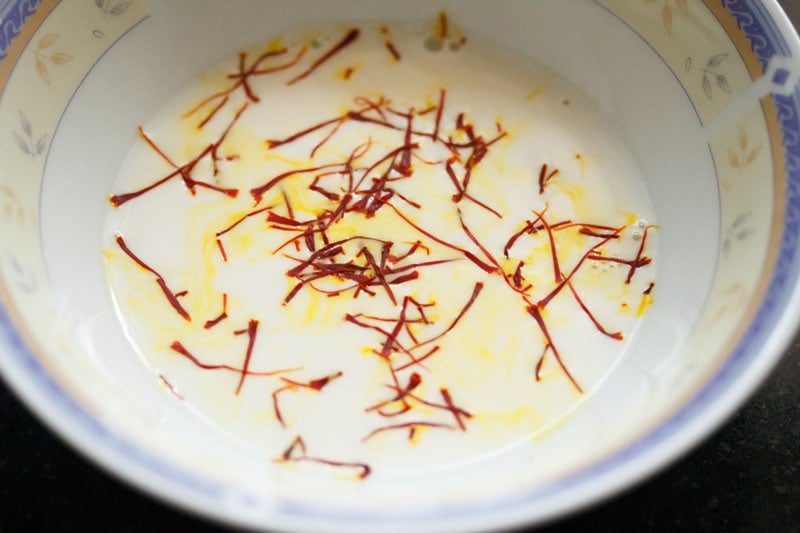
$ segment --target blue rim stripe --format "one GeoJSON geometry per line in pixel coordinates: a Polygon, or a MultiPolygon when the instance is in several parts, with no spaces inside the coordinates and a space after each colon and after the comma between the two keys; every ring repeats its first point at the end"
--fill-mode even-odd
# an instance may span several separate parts
{"type": "Polygon", "coordinates": [[[19,33],[28,17],[33,14],[40,4],[42,0],[24,0],[17,2],[10,1],[4,2],[0,1],[0,60],[5,58],[12,41],[19,33]]]}

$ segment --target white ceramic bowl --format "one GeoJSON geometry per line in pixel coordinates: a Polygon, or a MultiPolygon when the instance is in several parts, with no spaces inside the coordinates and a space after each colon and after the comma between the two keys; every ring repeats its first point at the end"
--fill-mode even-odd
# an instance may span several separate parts
{"type": "Polygon", "coordinates": [[[295,530],[457,530],[490,528],[540,522],[606,497],[655,471],[702,439],[746,399],[782,354],[796,327],[800,305],[798,278],[800,255],[800,40],[775,2],[725,2],[527,1],[380,2],[154,1],[38,2],[0,1],[0,122],[6,132],[0,145],[0,369],[26,403],[65,439],[112,472],[172,503],[232,524],[295,530]],[[581,92],[605,117],[638,165],[658,223],[656,287],[652,305],[631,337],[620,360],[565,421],[542,438],[517,442],[488,457],[447,469],[353,481],[309,471],[287,473],[266,454],[219,429],[169,390],[135,350],[117,313],[103,273],[104,226],[116,176],[135,138],[134,132],[189,80],[246,48],[299,27],[333,21],[365,25],[414,19],[435,21],[441,8],[468,37],[485,38],[547,68],[581,92]]]}

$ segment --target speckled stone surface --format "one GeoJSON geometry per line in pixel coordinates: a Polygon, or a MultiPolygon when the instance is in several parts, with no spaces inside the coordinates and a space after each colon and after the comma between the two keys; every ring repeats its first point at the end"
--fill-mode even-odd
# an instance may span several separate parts
{"type": "MultiPolygon", "coordinates": [[[[703,445],[655,477],[595,507],[547,526],[544,531],[777,531],[800,532],[800,338],[798,334],[784,358],[758,393],[703,445]]],[[[0,383],[0,532],[31,531],[84,531],[94,526],[125,532],[156,530],[204,532],[220,530],[216,526],[162,505],[112,479],[67,447],[47,430],[0,383]]],[[[781,0],[795,26],[800,25],[800,0],[781,0]]]]}

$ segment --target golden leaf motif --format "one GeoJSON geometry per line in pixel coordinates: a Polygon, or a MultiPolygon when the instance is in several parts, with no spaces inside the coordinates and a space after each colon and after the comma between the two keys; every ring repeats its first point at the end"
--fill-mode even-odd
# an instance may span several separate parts
{"type": "Polygon", "coordinates": [[[728,156],[729,162],[732,168],[739,169],[743,168],[753,163],[757,158],[761,151],[762,145],[755,146],[754,148],[748,150],[749,146],[749,139],[743,128],[739,128],[738,141],[739,154],[735,153],[731,150],[728,150],[728,156]]]}
{"type": "Polygon", "coordinates": [[[62,52],[50,52],[49,49],[60,39],[60,34],[55,33],[46,35],[39,40],[36,47],[33,51],[35,55],[35,66],[38,74],[46,83],[50,84],[49,72],[47,66],[47,61],[54,65],[61,65],[73,59],[73,56],[62,52]]]}
{"type": "Polygon", "coordinates": [[[711,319],[712,323],[719,321],[724,315],[731,311],[742,308],[747,298],[747,293],[746,289],[742,283],[736,282],[727,287],[723,292],[723,302],[718,308],[716,312],[711,319]]]}
{"type": "Polygon", "coordinates": [[[42,60],[38,59],[36,61],[36,67],[37,71],[40,76],[45,82],[49,84],[50,82],[49,78],[49,74],[46,66],[42,60]]]}
{"type": "Polygon", "coordinates": [[[751,164],[758,156],[761,149],[761,146],[759,145],[749,152],[743,164],[743,166],[745,166],[751,164]]]}
{"type": "Polygon", "coordinates": [[[2,193],[3,203],[2,215],[5,220],[9,221],[15,219],[21,224],[24,224],[25,212],[20,201],[13,191],[13,190],[6,186],[0,186],[0,193],[2,193]]]}
{"type": "Polygon", "coordinates": [[[45,49],[51,46],[60,38],[60,34],[50,34],[41,38],[38,43],[37,46],[38,49],[45,49]]]}
{"type": "MultiPolygon", "coordinates": [[[[689,15],[688,0],[663,0],[663,4],[660,13],[661,22],[667,34],[670,35],[673,27],[674,13],[671,5],[672,1],[679,11],[685,15],[689,15]]],[[[653,4],[655,0],[644,0],[643,5],[653,4]]]]}
{"type": "Polygon", "coordinates": [[[73,59],[73,57],[67,54],[58,52],[60,53],[53,54],[50,59],[55,65],[60,65],[69,61],[73,59]]]}
{"type": "Polygon", "coordinates": [[[739,158],[736,153],[732,152],[734,151],[729,150],[728,153],[728,157],[731,167],[736,168],[740,168],[740,163],[739,158]]]}
{"type": "Polygon", "coordinates": [[[669,6],[670,5],[665,4],[662,10],[661,15],[662,21],[665,29],[668,34],[671,34],[672,26],[672,11],[669,6]]]}

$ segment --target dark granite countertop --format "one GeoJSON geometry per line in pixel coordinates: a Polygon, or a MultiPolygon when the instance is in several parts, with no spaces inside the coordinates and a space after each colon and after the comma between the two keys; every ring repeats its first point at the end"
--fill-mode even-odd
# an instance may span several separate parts
{"type": "MultiPolygon", "coordinates": [[[[627,492],[597,506],[549,525],[545,531],[645,531],[676,530],[703,531],[783,531],[800,532],[800,338],[799,334],[783,359],[756,395],[701,446],[664,471],[627,492]]],[[[0,531],[83,531],[93,526],[104,528],[111,526],[117,531],[161,530],[202,532],[220,530],[215,526],[165,506],[129,488],[85,460],[47,430],[0,383],[0,531]]],[[[800,23],[800,0],[781,0],[796,26],[800,23]]]]}

